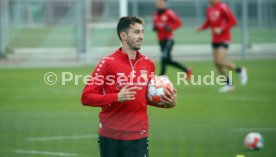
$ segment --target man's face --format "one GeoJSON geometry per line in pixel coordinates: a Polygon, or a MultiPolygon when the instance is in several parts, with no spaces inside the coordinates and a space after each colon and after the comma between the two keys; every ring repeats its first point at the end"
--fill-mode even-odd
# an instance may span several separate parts
{"type": "Polygon", "coordinates": [[[126,41],[129,47],[130,48],[134,50],[139,50],[141,47],[144,36],[143,34],[144,32],[143,25],[142,25],[138,23],[133,24],[135,25],[131,25],[130,29],[129,29],[127,34],[126,35],[126,41]]]}
{"type": "Polygon", "coordinates": [[[209,0],[209,1],[211,5],[215,4],[218,0],[209,0]]]}
{"type": "Polygon", "coordinates": [[[165,1],[163,0],[156,0],[156,7],[159,9],[165,9],[167,6],[165,1]]]}

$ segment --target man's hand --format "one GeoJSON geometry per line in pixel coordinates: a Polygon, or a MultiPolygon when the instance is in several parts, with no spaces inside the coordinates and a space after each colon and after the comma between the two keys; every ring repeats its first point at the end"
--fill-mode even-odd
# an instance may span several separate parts
{"type": "Polygon", "coordinates": [[[135,86],[131,87],[129,86],[131,85],[126,85],[126,86],[122,88],[118,94],[118,101],[120,102],[132,100],[135,100],[135,96],[136,94],[135,90],[139,90],[142,88],[140,87],[135,86]]]}
{"type": "Polygon", "coordinates": [[[161,100],[164,104],[164,107],[167,108],[172,108],[176,106],[176,89],[170,90],[172,89],[166,88],[165,91],[165,95],[162,96],[161,100]]]}
{"type": "Polygon", "coordinates": [[[194,29],[196,30],[194,31],[199,32],[203,30],[199,27],[194,29]]]}
{"type": "Polygon", "coordinates": [[[222,33],[222,29],[218,27],[217,28],[213,28],[215,29],[213,30],[216,35],[218,35],[222,33]]]}
{"type": "Polygon", "coordinates": [[[168,32],[172,30],[172,29],[169,25],[165,25],[164,28],[165,31],[168,32]]]}
{"type": "Polygon", "coordinates": [[[157,27],[155,26],[153,26],[153,31],[157,31],[157,27]]]}

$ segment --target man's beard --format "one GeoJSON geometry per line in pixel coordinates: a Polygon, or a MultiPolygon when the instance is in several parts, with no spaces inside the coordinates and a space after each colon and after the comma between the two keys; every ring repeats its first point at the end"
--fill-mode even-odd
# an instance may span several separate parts
{"type": "Polygon", "coordinates": [[[131,49],[136,50],[134,51],[140,50],[141,46],[140,47],[135,45],[136,44],[130,43],[132,42],[127,41],[128,44],[131,49]]]}
{"type": "Polygon", "coordinates": [[[133,50],[138,51],[136,50],[140,50],[140,47],[133,47],[133,50]]]}

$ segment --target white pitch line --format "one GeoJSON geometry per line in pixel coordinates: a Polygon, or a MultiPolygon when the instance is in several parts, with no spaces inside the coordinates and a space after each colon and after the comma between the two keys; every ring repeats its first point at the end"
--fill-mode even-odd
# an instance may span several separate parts
{"type": "Polygon", "coordinates": [[[276,131],[276,128],[238,128],[240,129],[235,129],[238,131],[276,131]]]}
{"type": "Polygon", "coordinates": [[[226,98],[227,100],[236,101],[240,101],[255,102],[270,102],[270,100],[265,98],[261,98],[249,97],[242,96],[238,96],[236,97],[230,97],[226,98]]]}
{"type": "Polygon", "coordinates": [[[14,152],[22,154],[28,154],[41,155],[56,156],[77,156],[77,154],[71,153],[55,152],[44,151],[32,150],[14,150],[14,152]]]}
{"type": "Polygon", "coordinates": [[[99,136],[97,135],[80,135],[78,136],[59,136],[49,137],[45,137],[29,138],[25,140],[28,141],[44,141],[59,140],[71,140],[82,139],[91,138],[95,138],[99,136]]]}

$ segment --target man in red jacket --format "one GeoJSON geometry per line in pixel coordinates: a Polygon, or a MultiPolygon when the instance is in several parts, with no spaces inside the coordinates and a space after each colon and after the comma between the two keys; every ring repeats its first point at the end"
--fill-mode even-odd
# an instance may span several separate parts
{"type": "Polygon", "coordinates": [[[121,17],[117,26],[117,34],[123,46],[110,55],[104,58],[99,62],[91,76],[91,77],[84,89],[81,100],[83,105],[88,106],[101,107],[102,109],[99,115],[100,120],[99,133],[99,145],[101,157],[148,157],[148,125],[147,104],[154,106],[166,108],[173,108],[176,104],[176,92],[168,89],[164,92],[168,95],[163,97],[162,102],[166,105],[160,106],[148,102],[146,97],[147,85],[155,70],[155,65],[149,58],[143,55],[138,51],[141,47],[144,35],[143,20],[137,17],[121,17]]]}
{"type": "Polygon", "coordinates": [[[226,69],[227,68],[236,71],[240,76],[241,84],[244,85],[246,84],[248,79],[247,76],[246,68],[237,67],[234,63],[229,62],[226,58],[228,53],[227,51],[229,44],[231,40],[231,34],[230,32],[232,27],[234,27],[237,23],[236,19],[231,10],[227,5],[219,0],[210,0],[210,2],[211,6],[207,9],[206,16],[206,20],[201,27],[197,28],[196,32],[197,31],[201,31],[206,29],[210,27],[211,28],[212,36],[212,42],[213,54],[214,62],[220,74],[221,74],[227,77],[226,85],[220,88],[219,92],[227,92],[232,91],[236,88],[232,85],[232,80],[230,80],[227,74],[226,69]]]}
{"type": "Polygon", "coordinates": [[[173,31],[178,28],[182,25],[181,21],[178,16],[177,16],[173,10],[167,8],[167,0],[157,0],[156,3],[157,11],[154,12],[153,17],[153,28],[157,33],[157,35],[162,54],[161,61],[161,68],[160,75],[164,75],[166,71],[166,65],[171,65],[182,70],[182,71],[186,72],[187,78],[186,78],[188,81],[192,73],[191,69],[185,67],[175,61],[172,60],[171,53],[174,44],[173,35],[173,31]]]}

